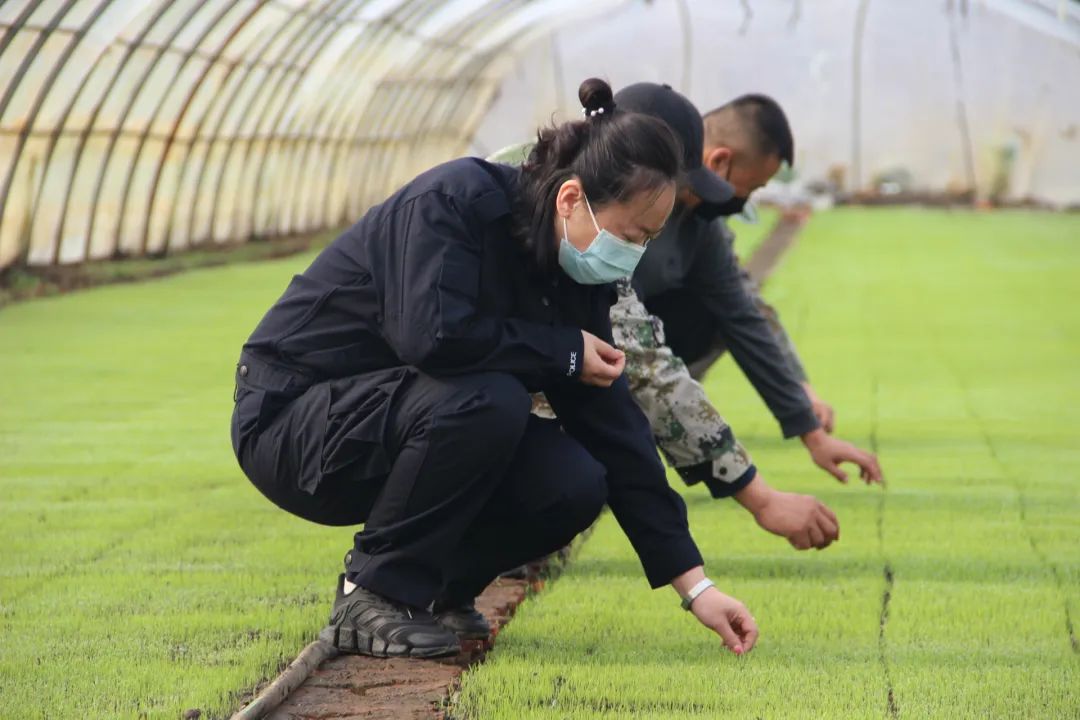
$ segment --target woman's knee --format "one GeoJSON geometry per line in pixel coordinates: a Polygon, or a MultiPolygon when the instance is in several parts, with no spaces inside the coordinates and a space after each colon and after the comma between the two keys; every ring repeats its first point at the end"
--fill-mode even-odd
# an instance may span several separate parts
{"type": "Polygon", "coordinates": [[[607,501],[606,470],[597,461],[582,463],[572,471],[567,473],[567,480],[563,489],[563,501],[565,515],[571,522],[573,534],[579,533],[591,526],[602,511],[607,501]]]}

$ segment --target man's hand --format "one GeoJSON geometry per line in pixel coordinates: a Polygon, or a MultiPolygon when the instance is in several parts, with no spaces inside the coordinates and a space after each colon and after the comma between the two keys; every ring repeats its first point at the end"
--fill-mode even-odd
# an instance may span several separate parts
{"type": "MultiPolygon", "coordinates": [[[[758,637],[758,631],[755,620],[747,609],[740,601],[725,594],[714,587],[709,587],[692,602],[690,610],[701,623],[718,634],[728,649],[738,655],[750,651],[754,646],[758,637]]],[[[673,579],[671,585],[683,598],[696,583],[705,578],[702,566],[698,566],[673,579]]]]}
{"type": "Polygon", "coordinates": [[[754,514],[755,519],[762,528],[772,533],[786,538],[792,546],[799,550],[805,550],[810,548],[823,549],[839,538],[839,525],[835,515],[828,507],[812,496],[778,491],[774,491],[773,495],[763,509],[754,514]]]}
{"type": "Polygon", "coordinates": [[[835,425],[835,412],[831,405],[820,398],[811,386],[809,382],[803,382],[802,386],[812,405],[812,409],[820,424],[827,434],[831,434],[835,425]]]}
{"type": "Polygon", "coordinates": [[[846,483],[849,475],[840,468],[840,463],[849,462],[857,464],[860,469],[860,477],[868,484],[883,484],[883,476],[876,456],[860,449],[848,442],[827,435],[823,429],[819,428],[800,436],[815,463],[842,483],[846,483]]]}
{"type": "Polygon", "coordinates": [[[828,507],[812,496],[778,491],[768,486],[759,474],[748,485],[734,495],[735,499],[752,513],[759,526],[772,533],[787,539],[792,546],[799,550],[812,548],[823,549],[839,538],[839,524],[836,516],[828,507]]]}
{"type": "Polygon", "coordinates": [[[622,374],[625,364],[625,354],[592,334],[582,330],[583,342],[583,366],[580,378],[581,383],[602,387],[609,387],[622,374]]]}

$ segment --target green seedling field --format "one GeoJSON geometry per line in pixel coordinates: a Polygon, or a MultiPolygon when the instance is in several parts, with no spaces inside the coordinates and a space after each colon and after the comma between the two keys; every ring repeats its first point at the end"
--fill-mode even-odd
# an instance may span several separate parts
{"type": "Polygon", "coordinates": [[[228,434],[235,366],[241,343],[292,276],[310,261],[310,256],[197,271],[143,284],[115,286],[11,305],[0,312],[0,619],[0,718],[177,718],[193,707],[218,718],[237,706],[238,695],[291,660],[325,622],[350,532],[311,525],[278,510],[248,484],[233,458],[228,434]]]}
{"type": "Polygon", "coordinates": [[[783,489],[816,494],[837,511],[842,539],[827,550],[800,553],[760,529],[734,501],[714,501],[702,487],[685,490],[694,532],[717,584],[749,605],[763,632],[756,650],[736,658],[678,605],[672,590],[649,591],[634,554],[611,516],[605,516],[560,580],[520,610],[486,663],[467,673],[454,713],[458,718],[1080,718],[1080,657],[1075,639],[1080,612],[1080,421],[1080,217],[1037,214],[845,209],[814,216],[766,289],[800,348],[817,390],[838,408],[838,434],[879,452],[889,483],[886,492],[857,483],[842,486],[813,467],[798,441],[780,441],[776,425],[734,364],[728,358],[712,370],[705,384],[771,483],[783,489]]]}
{"type": "MultiPolygon", "coordinates": [[[[1080,442],[1080,313],[1080,217],[1038,214],[845,209],[815,216],[767,289],[798,341],[817,387],[839,410],[839,433],[881,452],[889,490],[842,486],[810,466],[797,442],[785,442],[734,366],[724,362],[708,378],[709,389],[774,486],[821,495],[841,515],[842,540],[824,552],[798,553],[762,531],[732,502],[713,502],[701,488],[686,491],[693,527],[717,584],[747,602],[762,626],[762,641],[749,657],[735,658],[679,608],[671,590],[649,591],[627,542],[610,517],[604,517],[564,576],[522,608],[486,664],[468,675],[453,712],[468,718],[713,717],[1077,717],[1080,662],[1065,627],[1080,614],[1080,442]]],[[[296,655],[324,623],[351,530],[316,527],[279,511],[249,486],[232,459],[228,436],[234,364],[242,341],[308,256],[197,271],[144,284],[115,286],[7,306],[0,317],[0,718],[178,718],[190,707],[217,718],[236,708],[240,696],[296,655]]],[[[735,225],[746,239],[763,229],[735,225]]]]}

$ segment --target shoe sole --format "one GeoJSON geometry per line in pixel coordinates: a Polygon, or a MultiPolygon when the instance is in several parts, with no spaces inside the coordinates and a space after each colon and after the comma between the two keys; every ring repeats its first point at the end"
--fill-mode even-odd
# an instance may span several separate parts
{"type": "Polygon", "coordinates": [[[349,627],[340,626],[328,626],[320,635],[320,638],[330,643],[341,652],[380,658],[404,657],[409,658],[432,658],[452,656],[461,653],[460,644],[429,647],[413,647],[405,644],[389,643],[382,639],[349,627]]]}
{"type": "Polygon", "coordinates": [[[492,629],[490,625],[485,624],[482,630],[471,630],[455,627],[454,623],[445,621],[439,614],[435,614],[435,621],[451,632],[455,633],[460,640],[486,640],[492,635],[492,629]]]}
{"type": "Polygon", "coordinates": [[[460,640],[467,640],[471,641],[480,640],[485,640],[489,638],[491,634],[490,630],[483,632],[478,632],[458,631],[451,628],[446,628],[455,633],[460,640]]]}

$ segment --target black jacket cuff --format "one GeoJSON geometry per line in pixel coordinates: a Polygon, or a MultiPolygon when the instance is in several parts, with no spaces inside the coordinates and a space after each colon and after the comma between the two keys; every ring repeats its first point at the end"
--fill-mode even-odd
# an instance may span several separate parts
{"type": "Polygon", "coordinates": [[[756,468],[752,463],[745,472],[737,479],[733,482],[725,480],[721,480],[711,476],[705,479],[704,482],[713,498],[720,499],[730,497],[748,485],[757,474],[756,468]]]}
{"type": "Polygon", "coordinates": [[[553,360],[555,372],[567,378],[579,378],[582,372],[584,363],[583,351],[584,338],[581,330],[570,327],[560,328],[556,335],[553,345],[553,360]]]}
{"type": "Polygon", "coordinates": [[[782,418],[777,418],[785,439],[800,436],[820,427],[820,423],[814,414],[812,408],[809,407],[796,413],[782,418]]]}
{"type": "Polygon", "coordinates": [[[661,545],[652,548],[646,553],[639,553],[639,557],[651,587],[655,589],[670,584],[673,579],[693,568],[703,564],[703,560],[699,550],[688,533],[684,538],[674,539],[661,545]]]}

